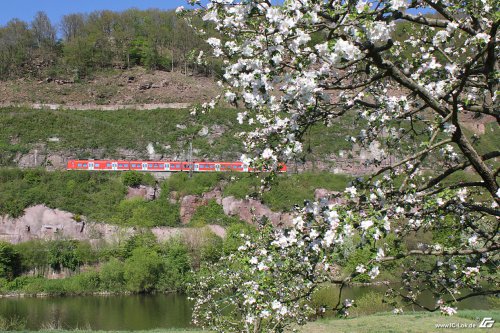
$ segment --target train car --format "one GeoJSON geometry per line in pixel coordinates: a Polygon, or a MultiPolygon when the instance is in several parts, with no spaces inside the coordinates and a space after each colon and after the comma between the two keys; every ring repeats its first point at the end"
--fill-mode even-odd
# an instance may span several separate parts
{"type": "Polygon", "coordinates": [[[73,170],[87,170],[94,171],[92,170],[101,171],[112,170],[111,165],[108,161],[98,160],[70,160],[67,164],[67,168],[73,170]]]}
{"type": "MultiPolygon", "coordinates": [[[[74,170],[103,171],[126,171],[130,170],[148,172],[236,172],[256,172],[256,170],[241,162],[230,162],[218,161],[214,162],[198,161],[191,162],[175,161],[145,161],[135,160],[131,161],[121,160],[69,160],[67,164],[67,170],[74,170]]],[[[287,172],[287,166],[283,163],[279,165],[279,172],[287,172]]]]}

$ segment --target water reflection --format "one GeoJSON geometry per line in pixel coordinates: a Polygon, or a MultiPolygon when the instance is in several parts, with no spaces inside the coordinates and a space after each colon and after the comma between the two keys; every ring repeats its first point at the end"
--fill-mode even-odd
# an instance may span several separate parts
{"type": "Polygon", "coordinates": [[[173,294],[167,295],[145,295],[101,296],[66,297],[0,299],[0,315],[4,317],[12,317],[27,318],[27,329],[56,328],[73,329],[77,328],[99,330],[141,330],[157,328],[185,328],[191,325],[192,304],[188,301],[186,296],[173,294]]]}

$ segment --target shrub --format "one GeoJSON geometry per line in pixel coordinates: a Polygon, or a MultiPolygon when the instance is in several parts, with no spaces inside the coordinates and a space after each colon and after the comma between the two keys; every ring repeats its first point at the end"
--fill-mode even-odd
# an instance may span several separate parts
{"type": "Polygon", "coordinates": [[[183,291],[189,278],[188,274],[191,269],[191,259],[189,255],[188,249],[184,243],[178,238],[174,238],[164,243],[161,249],[163,264],[163,269],[160,277],[158,281],[158,289],[164,291],[183,291]]]}
{"type": "Polygon", "coordinates": [[[48,262],[51,267],[55,270],[60,271],[63,267],[74,271],[78,267],[82,264],[81,258],[79,258],[77,250],[79,244],[77,241],[67,240],[56,240],[48,243],[48,262]]]}
{"type": "Polygon", "coordinates": [[[115,258],[111,258],[107,263],[103,264],[100,271],[100,275],[101,285],[104,290],[111,291],[118,291],[122,290],[125,283],[124,274],[124,264],[119,260],[115,258]]]}
{"type": "Polygon", "coordinates": [[[83,294],[93,292],[99,290],[100,284],[100,277],[98,272],[91,270],[93,271],[84,272],[62,280],[60,280],[63,284],[63,288],[65,293],[76,294],[83,294]]]}
{"type": "Polygon", "coordinates": [[[215,262],[219,260],[223,253],[223,239],[211,232],[207,232],[203,243],[200,250],[200,262],[215,262]]]}
{"type": "Polygon", "coordinates": [[[122,175],[122,181],[125,186],[134,187],[136,187],[140,185],[142,181],[142,176],[139,172],[135,171],[127,171],[129,172],[124,172],[122,175]]]}
{"type": "Polygon", "coordinates": [[[17,275],[21,272],[21,258],[14,246],[8,243],[4,242],[0,242],[0,278],[5,278],[9,280],[13,279],[17,275]]]}
{"type": "Polygon", "coordinates": [[[132,255],[125,261],[124,272],[124,277],[126,282],[126,286],[129,291],[136,292],[149,292],[154,289],[161,275],[163,267],[163,262],[158,253],[150,249],[141,247],[133,250],[132,255]]]}

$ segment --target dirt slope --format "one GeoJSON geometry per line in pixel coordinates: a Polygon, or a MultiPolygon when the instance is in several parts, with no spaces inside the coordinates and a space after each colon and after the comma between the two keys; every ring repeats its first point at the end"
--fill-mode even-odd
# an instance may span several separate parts
{"type": "Polygon", "coordinates": [[[7,104],[11,103],[20,104],[38,103],[47,104],[84,105],[92,104],[105,105],[123,105],[169,103],[196,103],[208,101],[218,94],[218,88],[213,78],[201,76],[187,76],[179,72],[149,71],[138,67],[128,70],[111,70],[97,74],[93,77],[77,82],[70,80],[53,77],[40,81],[26,78],[9,81],[0,81],[0,102],[7,104]]]}

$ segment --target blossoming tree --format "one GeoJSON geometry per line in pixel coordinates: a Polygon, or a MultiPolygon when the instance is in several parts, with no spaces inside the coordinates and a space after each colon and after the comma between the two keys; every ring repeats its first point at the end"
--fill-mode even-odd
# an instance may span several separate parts
{"type": "MultiPolygon", "coordinates": [[[[199,289],[195,315],[216,327],[212,304],[225,304],[240,315],[231,317],[235,324],[240,317],[247,331],[276,330],[292,320],[303,322],[313,311],[305,304],[314,287],[326,280],[343,286],[362,273],[374,279],[390,264],[401,268],[401,287],[387,290],[397,304],[408,303],[430,310],[453,315],[456,302],[475,296],[498,294],[500,205],[499,174],[500,139],[495,144],[482,145],[481,135],[475,134],[466,126],[477,119],[490,123],[495,134],[500,123],[499,102],[498,28],[500,24],[499,3],[494,0],[459,1],[417,0],[358,1],[334,0],[285,0],[279,4],[264,0],[212,0],[207,3],[191,0],[195,10],[178,9],[186,16],[200,15],[220,32],[219,38],[208,38],[214,56],[224,59],[225,72],[221,83],[225,90],[221,97],[247,110],[239,114],[238,122],[251,124],[255,129],[244,134],[248,154],[243,161],[277,170],[281,161],[288,161],[302,152],[302,139],[309,128],[319,123],[328,126],[348,114],[356,114],[357,133],[349,139],[364,147],[375,142],[388,154],[395,156],[395,161],[381,157],[368,161],[379,169],[373,174],[356,181],[346,190],[343,205],[336,205],[326,200],[309,204],[297,212],[293,227],[278,229],[265,229],[258,238],[219,264],[225,266],[199,289]],[[340,277],[331,271],[340,255],[346,255],[346,241],[358,249],[367,249],[371,255],[358,263],[355,270],[340,277]],[[429,291],[435,298],[435,305],[421,304],[419,295],[429,291]],[[225,287],[205,288],[217,278],[225,287]],[[417,239],[419,243],[413,246],[409,239],[417,239]]],[[[345,312],[352,302],[339,299],[336,309],[345,312]]]]}

